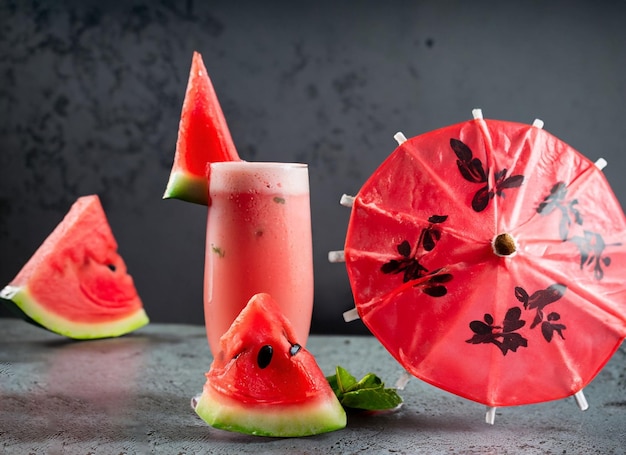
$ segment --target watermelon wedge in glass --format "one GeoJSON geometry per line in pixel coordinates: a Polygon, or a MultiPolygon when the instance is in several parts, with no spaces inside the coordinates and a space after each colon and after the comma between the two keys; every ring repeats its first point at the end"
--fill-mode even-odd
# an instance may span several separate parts
{"type": "Polygon", "coordinates": [[[198,52],[194,52],[180,120],[174,160],[169,179],[163,198],[174,198],[190,202],[207,205],[208,201],[208,187],[207,171],[209,162],[233,161],[240,160],[219,102],[201,56],[198,52]]]}
{"type": "Polygon", "coordinates": [[[298,343],[293,328],[270,295],[262,293],[253,296],[220,341],[220,351],[216,356],[206,376],[207,380],[200,396],[192,399],[192,406],[198,415],[210,425],[217,428],[254,435],[282,437],[294,437],[305,436],[337,430],[346,427],[346,413],[312,355],[298,343]]]}
{"type": "Polygon", "coordinates": [[[67,337],[79,339],[89,339],[113,337],[123,335],[141,327],[149,322],[131,276],[127,274],[125,262],[117,252],[117,244],[98,196],[91,195],[78,198],[62,221],[47,238],[9,284],[0,291],[0,298],[12,311],[27,321],[67,337]]]}

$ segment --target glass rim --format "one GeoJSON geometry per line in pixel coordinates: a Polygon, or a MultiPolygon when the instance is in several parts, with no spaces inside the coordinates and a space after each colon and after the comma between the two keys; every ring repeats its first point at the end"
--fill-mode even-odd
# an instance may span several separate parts
{"type": "Polygon", "coordinates": [[[232,168],[242,167],[263,169],[280,168],[292,168],[297,169],[304,168],[308,168],[308,164],[299,162],[289,162],[267,161],[253,161],[238,160],[234,161],[229,161],[213,162],[209,163],[209,168],[220,167],[234,167],[232,168]]]}

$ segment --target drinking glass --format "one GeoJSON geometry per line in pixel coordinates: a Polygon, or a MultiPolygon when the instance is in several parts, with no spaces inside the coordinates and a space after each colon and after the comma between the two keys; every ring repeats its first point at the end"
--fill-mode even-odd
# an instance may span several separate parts
{"type": "Polygon", "coordinates": [[[213,356],[219,352],[219,340],[252,296],[262,292],[270,294],[293,325],[299,339],[293,341],[304,346],[309,334],[313,303],[313,267],[308,168],[306,164],[292,163],[231,161],[209,164],[209,204],[207,226],[204,289],[204,313],[208,340],[213,356]]]}

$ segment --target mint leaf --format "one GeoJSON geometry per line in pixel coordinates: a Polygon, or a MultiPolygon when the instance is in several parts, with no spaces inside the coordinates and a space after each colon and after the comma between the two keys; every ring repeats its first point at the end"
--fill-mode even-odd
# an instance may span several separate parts
{"type": "Polygon", "coordinates": [[[356,378],[351,375],[348,371],[338,365],[336,368],[336,379],[340,392],[346,392],[352,390],[357,384],[356,378]]]}
{"type": "Polygon", "coordinates": [[[357,390],[344,394],[340,402],[345,407],[366,410],[384,410],[396,408],[402,401],[401,397],[392,389],[386,389],[380,388],[378,389],[367,389],[357,390]]]}
{"type": "Polygon", "coordinates": [[[394,389],[385,388],[381,379],[372,373],[368,373],[359,381],[346,370],[340,366],[336,366],[336,375],[328,376],[327,379],[336,396],[344,408],[374,411],[392,409],[398,407],[402,403],[402,399],[394,389]]]}
{"type": "Polygon", "coordinates": [[[369,373],[361,379],[356,385],[356,389],[384,388],[384,384],[381,379],[372,373],[369,373]]]}

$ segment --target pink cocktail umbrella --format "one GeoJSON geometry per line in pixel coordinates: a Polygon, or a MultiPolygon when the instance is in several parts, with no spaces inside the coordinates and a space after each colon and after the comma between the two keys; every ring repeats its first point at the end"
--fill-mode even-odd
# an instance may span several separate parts
{"type": "Polygon", "coordinates": [[[583,409],[587,406],[582,390],[594,378],[626,337],[626,219],[619,203],[599,167],[606,163],[601,159],[595,164],[545,130],[538,119],[532,125],[484,119],[480,110],[474,110],[474,119],[407,139],[400,132],[396,137],[400,145],[376,170],[354,198],[344,198],[344,204],[353,206],[343,252],[331,252],[331,260],[345,259],[356,308],[346,315],[358,317],[409,373],[437,387],[488,406],[487,422],[493,423],[495,407],[545,402],[574,395],[583,409]]]}

